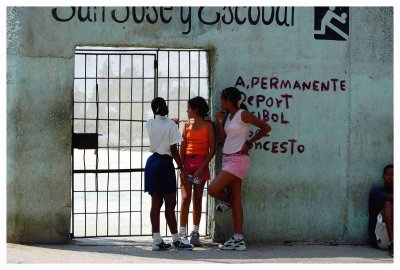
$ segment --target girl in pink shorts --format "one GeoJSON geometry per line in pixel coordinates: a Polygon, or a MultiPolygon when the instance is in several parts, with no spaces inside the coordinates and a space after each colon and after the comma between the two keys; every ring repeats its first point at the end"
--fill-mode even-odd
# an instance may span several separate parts
{"type": "Polygon", "coordinates": [[[216,210],[221,211],[232,209],[232,214],[234,230],[234,235],[227,241],[223,244],[219,245],[219,248],[225,250],[246,250],[246,246],[243,237],[243,213],[241,201],[241,192],[242,180],[250,167],[250,160],[248,154],[249,149],[251,145],[262,137],[267,135],[271,128],[268,124],[247,111],[247,107],[242,102],[241,97],[241,93],[236,87],[228,87],[221,92],[221,108],[227,112],[227,117],[224,124],[224,113],[218,113],[217,120],[220,137],[224,143],[222,151],[224,155],[222,162],[222,170],[216,177],[209,187],[209,195],[221,201],[221,203],[217,205],[216,210]],[[250,130],[251,125],[258,127],[260,130],[253,137],[249,138],[250,130]]]}

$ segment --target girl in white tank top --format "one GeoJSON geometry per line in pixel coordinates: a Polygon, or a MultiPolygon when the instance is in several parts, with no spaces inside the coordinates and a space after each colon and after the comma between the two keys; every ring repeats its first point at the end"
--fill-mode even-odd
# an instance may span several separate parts
{"type": "Polygon", "coordinates": [[[231,120],[231,114],[229,114],[226,121],[224,126],[224,130],[226,134],[226,138],[224,144],[222,152],[225,154],[231,154],[239,152],[242,148],[245,143],[249,138],[250,124],[243,122],[241,115],[244,110],[240,109],[234,114],[231,120]]]}
{"type": "Polygon", "coordinates": [[[209,195],[221,201],[221,203],[217,204],[216,211],[222,211],[232,209],[232,214],[234,231],[234,235],[227,241],[223,244],[219,245],[219,248],[225,250],[246,250],[246,246],[243,237],[243,213],[241,199],[241,190],[242,180],[250,166],[250,160],[248,152],[251,145],[269,132],[271,128],[267,123],[257,118],[248,112],[241,99],[241,93],[236,87],[230,87],[223,90],[221,96],[221,109],[230,112],[223,127],[223,113],[217,114],[217,120],[220,137],[224,142],[223,151],[224,155],[222,163],[222,170],[211,183],[209,187],[209,195]],[[253,125],[261,129],[256,133],[249,139],[250,126],[253,125]]]}

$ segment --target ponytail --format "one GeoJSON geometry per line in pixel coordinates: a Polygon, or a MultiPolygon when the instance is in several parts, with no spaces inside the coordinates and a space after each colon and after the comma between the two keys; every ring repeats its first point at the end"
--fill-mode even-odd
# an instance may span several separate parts
{"type": "Polygon", "coordinates": [[[165,105],[165,106],[162,105],[160,106],[156,109],[156,114],[163,116],[168,115],[169,111],[168,106],[165,105]]]}
{"type": "Polygon", "coordinates": [[[168,115],[169,111],[165,101],[164,99],[160,97],[157,97],[153,99],[151,103],[151,107],[154,115],[158,115],[163,116],[168,115]]]}
{"type": "Polygon", "coordinates": [[[243,103],[241,103],[239,107],[241,109],[248,111],[248,110],[247,106],[243,103]]]}
{"type": "Polygon", "coordinates": [[[242,95],[240,91],[235,87],[229,87],[224,89],[223,89],[221,94],[224,98],[225,100],[229,100],[232,104],[235,107],[239,109],[243,109],[247,111],[248,111],[247,106],[244,104],[242,99],[241,98],[242,95]]]}

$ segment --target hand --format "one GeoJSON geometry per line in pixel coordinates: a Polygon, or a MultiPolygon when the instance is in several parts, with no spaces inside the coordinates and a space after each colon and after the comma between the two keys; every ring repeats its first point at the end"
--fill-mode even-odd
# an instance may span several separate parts
{"type": "Polygon", "coordinates": [[[224,118],[224,114],[226,113],[223,112],[218,112],[216,116],[217,122],[220,124],[222,124],[224,118]]]}
{"type": "Polygon", "coordinates": [[[193,177],[194,178],[200,178],[201,175],[203,175],[204,169],[205,168],[201,166],[194,172],[193,177]]]}
{"type": "Polygon", "coordinates": [[[171,120],[173,120],[178,126],[179,124],[179,119],[177,118],[171,118],[171,120]]]}
{"type": "Polygon", "coordinates": [[[244,154],[248,155],[249,147],[246,143],[244,143],[240,151],[239,152],[240,154],[244,154]]]}

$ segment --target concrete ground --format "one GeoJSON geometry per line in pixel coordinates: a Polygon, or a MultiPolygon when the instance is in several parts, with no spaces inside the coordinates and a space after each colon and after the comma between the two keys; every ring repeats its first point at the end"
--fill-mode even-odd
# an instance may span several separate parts
{"type": "Polygon", "coordinates": [[[385,251],[373,248],[368,245],[348,245],[342,244],[338,245],[324,244],[271,244],[247,243],[247,251],[226,251],[218,250],[217,243],[213,243],[208,239],[203,239],[205,246],[191,251],[174,250],[162,251],[151,251],[151,237],[131,237],[129,238],[104,238],[76,239],[65,245],[24,245],[7,243],[6,247],[7,253],[7,264],[54,263],[70,264],[75,263],[125,264],[129,263],[152,264],[201,264],[206,263],[210,264],[217,263],[229,264],[252,263],[316,263],[320,264],[355,263],[381,263],[394,265],[394,261],[385,251]]]}

